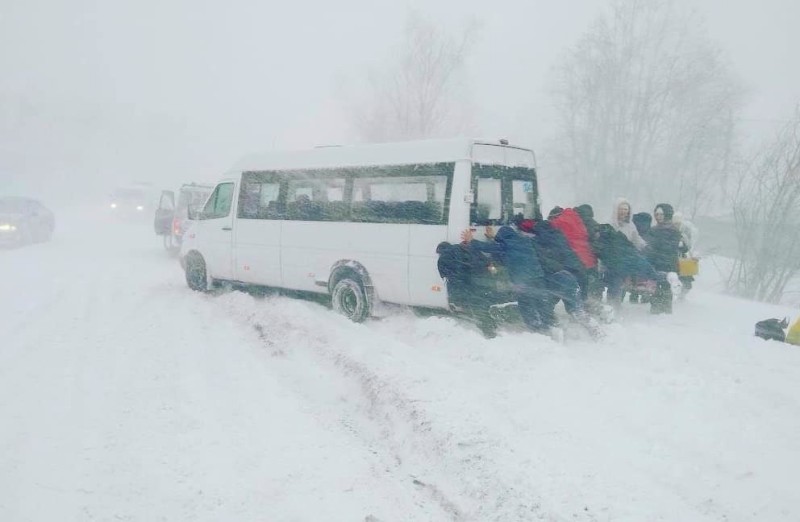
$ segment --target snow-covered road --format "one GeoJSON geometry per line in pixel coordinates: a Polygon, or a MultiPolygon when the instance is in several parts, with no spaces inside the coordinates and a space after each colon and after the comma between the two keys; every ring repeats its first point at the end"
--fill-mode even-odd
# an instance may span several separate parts
{"type": "Polygon", "coordinates": [[[422,318],[402,309],[382,320],[353,325],[317,303],[277,296],[258,298],[239,292],[203,296],[187,290],[178,263],[162,250],[148,223],[116,223],[75,213],[60,216],[54,241],[0,254],[0,521],[96,520],[292,521],[497,520],[799,520],[795,472],[800,464],[800,350],[752,338],[754,321],[794,311],[735,300],[699,289],[669,317],[651,317],[643,307],[628,304],[602,344],[573,338],[562,345],[537,335],[507,330],[491,342],[449,318],[422,318]]]}

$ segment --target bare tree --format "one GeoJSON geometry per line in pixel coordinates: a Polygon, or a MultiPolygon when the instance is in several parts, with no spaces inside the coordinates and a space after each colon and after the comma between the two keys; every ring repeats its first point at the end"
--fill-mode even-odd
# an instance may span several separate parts
{"type": "Polygon", "coordinates": [[[464,88],[466,61],[477,34],[474,22],[457,38],[447,34],[432,22],[413,12],[407,18],[404,43],[385,67],[371,69],[368,73],[368,91],[348,113],[352,115],[354,127],[363,139],[374,142],[409,139],[418,139],[448,135],[460,134],[469,128],[469,105],[464,88]]]}
{"type": "Polygon", "coordinates": [[[789,123],[781,130],[776,139],[759,153],[740,180],[734,204],[734,216],[737,235],[738,255],[728,280],[728,289],[744,297],[770,302],[779,302],[789,281],[800,275],[800,106],[789,123]]]}
{"type": "Polygon", "coordinates": [[[743,91],[720,52],[709,40],[698,14],[679,12],[671,0],[619,0],[613,2],[609,13],[599,18],[556,69],[555,94],[559,119],[556,162],[571,181],[579,198],[600,203],[622,194],[645,203],[668,201],[682,208],[691,216],[719,195],[729,172],[736,140],[736,123],[743,91]]]}

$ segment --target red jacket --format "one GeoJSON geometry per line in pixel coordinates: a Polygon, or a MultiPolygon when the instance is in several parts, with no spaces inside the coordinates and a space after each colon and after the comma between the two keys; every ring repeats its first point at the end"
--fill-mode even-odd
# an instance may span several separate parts
{"type": "Polygon", "coordinates": [[[587,230],[581,218],[572,208],[564,210],[558,215],[548,221],[565,236],[569,245],[586,268],[594,268],[597,264],[597,258],[591,246],[587,230]]]}

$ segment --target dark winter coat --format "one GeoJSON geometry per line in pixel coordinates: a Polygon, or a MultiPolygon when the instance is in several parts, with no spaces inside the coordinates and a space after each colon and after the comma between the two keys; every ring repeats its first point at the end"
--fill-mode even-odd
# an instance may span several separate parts
{"type": "Polygon", "coordinates": [[[590,242],[594,248],[594,243],[598,230],[599,225],[595,219],[593,209],[591,205],[585,204],[584,205],[580,205],[574,208],[575,212],[580,216],[587,230],[590,242]]]}
{"type": "Polygon", "coordinates": [[[488,271],[489,259],[483,254],[465,244],[454,245],[446,242],[438,244],[437,251],[439,257],[437,265],[440,276],[447,281],[448,296],[453,303],[461,303],[475,299],[482,296],[491,291],[490,278],[488,271]]]}
{"type": "Polygon", "coordinates": [[[590,236],[583,219],[574,209],[566,209],[549,220],[552,225],[562,233],[572,250],[577,256],[585,268],[594,268],[597,264],[597,257],[590,243],[590,236]]]}
{"type": "Polygon", "coordinates": [[[598,236],[595,242],[595,249],[598,257],[610,271],[625,272],[625,267],[637,265],[642,261],[643,257],[633,244],[623,233],[618,231],[608,224],[598,225],[598,236]]]}
{"type": "Polygon", "coordinates": [[[532,239],[522,235],[509,226],[503,226],[497,232],[493,241],[485,242],[472,240],[469,246],[482,252],[491,254],[506,267],[510,281],[514,285],[520,287],[532,287],[541,286],[544,273],[532,239]]]}
{"type": "Polygon", "coordinates": [[[645,252],[647,258],[655,270],[665,272],[677,272],[678,268],[678,262],[681,252],[681,243],[682,237],[680,231],[671,223],[661,223],[650,229],[648,245],[645,252]]]}
{"type": "Polygon", "coordinates": [[[633,215],[632,220],[639,234],[645,241],[649,241],[649,233],[651,229],[652,225],[652,217],[649,213],[645,212],[641,212],[633,215]]]}
{"type": "Polygon", "coordinates": [[[570,246],[563,234],[548,221],[539,221],[534,223],[532,233],[543,271],[547,276],[565,270],[577,277],[581,276],[585,269],[582,263],[570,246]]]}

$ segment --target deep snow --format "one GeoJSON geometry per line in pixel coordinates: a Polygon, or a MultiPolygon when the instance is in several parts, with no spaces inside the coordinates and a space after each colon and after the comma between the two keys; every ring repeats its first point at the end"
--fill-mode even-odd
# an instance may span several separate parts
{"type": "Polygon", "coordinates": [[[696,288],[671,316],[651,317],[643,306],[626,304],[606,340],[597,344],[574,335],[561,345],[545,337],[507,329],[495,340],[484,340],[477,331],[446,317],[420,317],[402,308],[383,319],[353,325],[318,303],[278,296],[258,298],[239,292],[203,296],[187,290],[179,265],[163,251],[147,217],[139,223],[118,222],[84,212],[58,215],[58,229],[53,242],[0,253],[0,494],[0,521],[87,520],[279,520],[599,520],[799,520],[795,473],[800,467],[800,349],[752,337],[753,323],[766,317],[798,315],[796,310],[736,300],[709,290],[713,277],[700,277],[696,288]]]}

